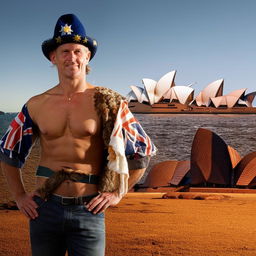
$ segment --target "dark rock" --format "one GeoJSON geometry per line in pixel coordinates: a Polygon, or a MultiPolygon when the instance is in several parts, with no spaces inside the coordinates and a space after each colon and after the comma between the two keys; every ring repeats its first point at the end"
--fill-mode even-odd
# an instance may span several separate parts
{"type": "Polygon", "coordinates": [[[8,203],[4,203],[0,204],[0,210],[5,210],[3,209],[12,210],[18,210],[18,209],[17,205],[15,201],[9,201],[8,203]]]}

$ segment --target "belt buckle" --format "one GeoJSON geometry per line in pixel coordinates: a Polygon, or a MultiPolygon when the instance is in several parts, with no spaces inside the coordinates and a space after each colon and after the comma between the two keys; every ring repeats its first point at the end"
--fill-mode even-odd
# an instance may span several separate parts
{"type": "Polygon", "coordinates": [[[60,199],[62,205],[73,205],[71,204],[76,205],[83,205],[84,201],[83,202],[83,197],[77,197],[69,198],[61,197],[61,201],[60,199]]]}
{"type": "Polygon", "coordinates": [[[61,198],[61,204],[64,205],[70,205],[70,202],[68,202],[68,198],[62,197],[61,198]]]}
{"type": "Polygon", "coordinates": [[[83,205],[84,201],[83,203],[83,197],[77,197],[73,198],[75,199],[75,204],[78,205],[83,205]]]}

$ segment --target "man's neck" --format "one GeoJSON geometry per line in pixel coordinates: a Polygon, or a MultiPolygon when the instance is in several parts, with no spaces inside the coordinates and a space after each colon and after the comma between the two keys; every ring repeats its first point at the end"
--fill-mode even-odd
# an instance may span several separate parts
{"type": "Polygon", "coordinates": [[[61,92],[64,96],[68,97],[68,98],[77,93],[85,92],[85,90],[92,87],[88,82],[87,84],[86,78],[82,79],[61,79],[61,80],[58,86],[61,92]]]}

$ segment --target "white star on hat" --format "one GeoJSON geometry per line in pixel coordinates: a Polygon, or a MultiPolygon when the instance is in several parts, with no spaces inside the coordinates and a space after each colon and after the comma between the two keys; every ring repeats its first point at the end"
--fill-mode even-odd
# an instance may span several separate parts
{"type": "Polygon", "coordinates": [[[61,30],[58,32],[61,32],[62,37],[64,35],[70,35],[73,31],[71,28],[72,25],[65,24],[65,26],[61,26],[61,30]]]}

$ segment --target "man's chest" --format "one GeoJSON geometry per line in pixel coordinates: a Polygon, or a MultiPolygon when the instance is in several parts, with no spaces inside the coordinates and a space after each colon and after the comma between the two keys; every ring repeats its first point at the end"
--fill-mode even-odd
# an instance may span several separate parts
{"type": "Polygon", "coordinates": [[[100,130],[101,126],[100,121],[94,106],[94,102],[92,99],[82,100],[78,98],[74,98],[69,101],[65,99],[56,100],[46,102],[37,115],[37,122],[40,132],[45,136],[50,138],[61,137],[70,134],[74,137],[79,138],[100,134],[100,130]]]}

